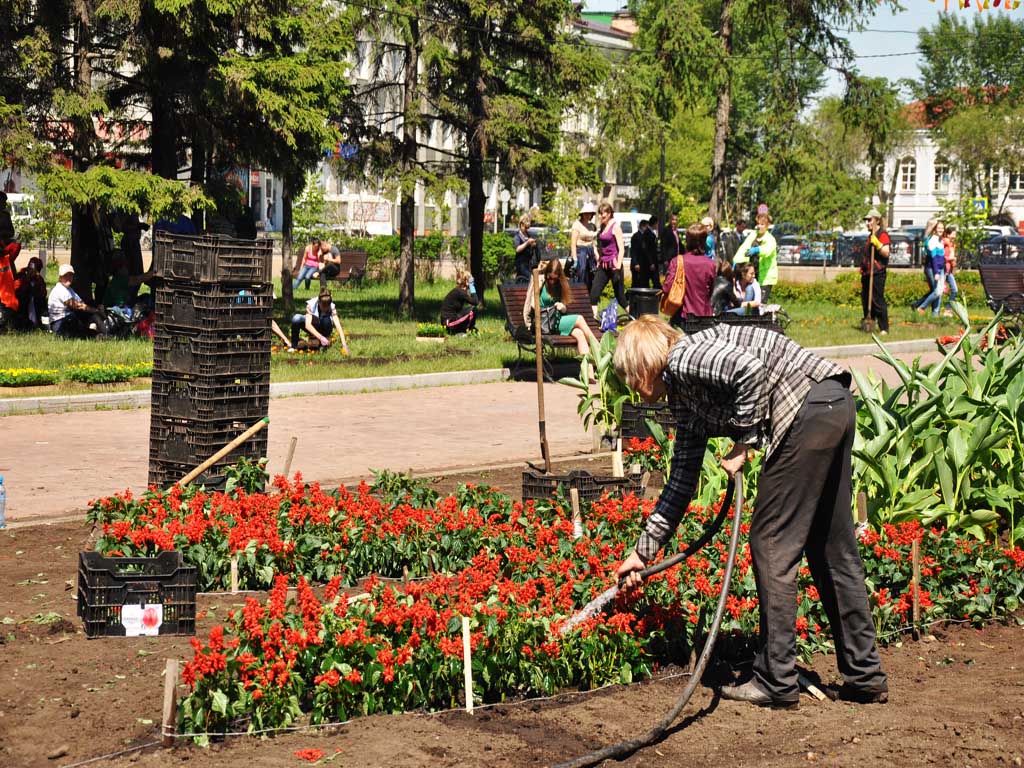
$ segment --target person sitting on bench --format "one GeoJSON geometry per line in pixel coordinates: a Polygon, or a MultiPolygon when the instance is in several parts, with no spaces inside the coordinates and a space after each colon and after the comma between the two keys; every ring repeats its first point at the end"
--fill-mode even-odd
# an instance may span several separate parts
{"type": "Polygon", "coordinates": [[[318,275],[321,287],[325,287],[328,280],[337,278],[341,272],[341,257],[339,249],[327,241],[320,242],[320,254],[321,266],[318,275]]]}
{"type": "Polygon", "coordinates": [[[317,339],[321,347],[325,348],[330,346],[330,337],[336,328],[338,332],[344,356],[349,354],[346,339],[333,301],[329,290],[323,288],[317,297],[309,300],[306,305],[305,313],[293,315],[291,323],[291,348],[298,348],[300,333],[304,328],[310,336],[317,339]]]}
{"type": "MultiPolygon", "coordinates": [[[[559,259],[555,258],[548,261],[541,262],[538,268],[542,279],[540,298],[542,332],[551,335],[571,336],[576,340],[578,353],[583,356],[589,352],[589,343],[597,347],[597,340],[580,314],[566,314],[567,308],[563,300],[570,298],[571,290],[559,259]]],[[[534,320],[535,287],[532,278],[527,291],[523,312],[525,325],[532,331],[534,320]]]]}
{"type": "Polygon", "coordinates": [[[479,304],[472,275],[460,268],[456,275],[456,287],[446,295],[441,305],[440,316],[441,321],[449,334],[463,334],[475,330],[476,313],[474,308],[479,304]]]}

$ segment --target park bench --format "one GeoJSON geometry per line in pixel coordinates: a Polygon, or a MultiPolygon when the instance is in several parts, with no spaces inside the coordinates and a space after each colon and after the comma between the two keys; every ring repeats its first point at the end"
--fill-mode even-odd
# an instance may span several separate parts
{"type": "Polygon", "coordinates": [[[995,312],[1003,310],[1009,314],[1019,315],[1024,313],[1024,262],[1019,261],[1009,262],[1001,263],[981,263],[978,267],[981,280],[989,307],[995,312]]]}
{"type": "MultiPolygon", "coordinates": [[[[524,284],[514,284],[510,283],[498,287],[505,318],[505,327],[517,345],[518,354],[516,372],[523,364],[523,356],[524,352],[532,356],[536,354],[536,333],[523,323],[523,312],[528,286],[524,284]]],[[[542,345],[544,374],[547,379],[553,380],[553,367],[552,360],[557,356],[575,356],[577,352],[576,340],[571,336],[542,334],[542,345]]],[[[565,302],[567,310],[566,314],[580,314],[596,337],[599,341],[602,335],[599,320],[593,318],[592,307],[587,286],[580,284],[571,284],[569,301],[565,302]]]]}
{"type": "Polygon", "coordinates": [[[344,250],[339,252],[341,261],[340,266],[341,271],[333,280],[342,283],[350,283],[354,285],[361,285],[361,281],[365,275],[367,267],[367,254],[365,251],[353,250],[344,250]]]}

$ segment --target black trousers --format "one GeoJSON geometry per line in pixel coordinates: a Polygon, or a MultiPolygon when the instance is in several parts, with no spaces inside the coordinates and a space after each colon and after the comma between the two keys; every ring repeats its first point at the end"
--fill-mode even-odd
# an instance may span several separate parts
{"type": "Polygon", "coordinates": [[[637,288],[652,288],[661,289],[661,284],[656,267],[652,269],[648,266],[638,265],[637,268],[632,270],[632,287],[637,288]]]}
{"type": "Polygon", "coordinates": [[[327,263],[320,271],[319,280],[321,287],[326,287],[328,280],[338,277],[341,271],[341,265],[334,263],[327,263]]]}
{"type": "MultiPolygon", "coordinates": [[[[877,320],[879,331],[888,331],[889,326],[888,315],[888,309],[885,294],[886,271],[874,272],[870,312],[870,317],[877,320]]],[[[870,275],[861,275],[861,298],[863,317],[869,317],[868,296],[870,275]]]]}
{"type": "Polygon", "coordinates": [[[598,306],[603,289],[610,280],[613,287],[615,297],[620,307],[624,310],[628,307],[624,292],[623,270],[598,266],[590,292],[591,305],[598,306]]]}
{"type": "Polygon", "coordinates": [[[760,608],[760,647],[754,663],[754,677],[777,700],[796,701],[799,697],[796,663],[797,572],[804,553],[834,637],[839,671],[847,684],[866,691],[888,690],[876,646],[875,629],[868,603],[863,565],[859,556],[851,511],[851,453],[855,432],[855,405],[848,387],[832,379],[814,384],[788,432],[765,465],[761,475],[750,532],[750,543],[760,608]]]}

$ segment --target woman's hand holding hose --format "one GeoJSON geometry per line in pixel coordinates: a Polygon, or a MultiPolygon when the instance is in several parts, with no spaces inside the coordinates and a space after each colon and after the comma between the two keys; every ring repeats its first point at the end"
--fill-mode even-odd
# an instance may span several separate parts
{"type": "Polygon", "coordinates": [[[620,565],[616,572],[622,586],[630,589],[639,587],[643,582],[640,572],[647,566],[644,562],[634,550],[620,565]]]}

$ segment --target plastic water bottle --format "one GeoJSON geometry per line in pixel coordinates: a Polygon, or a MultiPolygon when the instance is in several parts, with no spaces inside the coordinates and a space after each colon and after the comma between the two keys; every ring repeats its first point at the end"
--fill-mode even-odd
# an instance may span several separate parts
{"type": "Polygon", "coordinates": [[[6,528],[5,507],[6,509],[6,489],[4,483],[4,479],[2,475],[0,475],[0,529],[6,528]]]}

